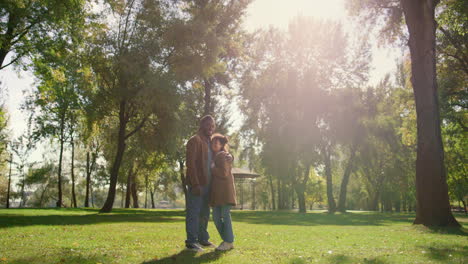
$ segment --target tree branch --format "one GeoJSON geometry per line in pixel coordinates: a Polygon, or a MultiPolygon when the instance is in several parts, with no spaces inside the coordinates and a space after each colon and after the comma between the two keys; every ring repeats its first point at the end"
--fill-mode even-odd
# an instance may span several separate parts
{"type": "Polygon", "coordinates": [[[148,119],[149,116],[145,116],[137,126],[135,129],[125,136],[125,139],[127,139],[140,130],[144,125],[148,119]]]}
{"type": "Polygon", "coordinates": [[[5,68],[19,60],[24,54],[20,54],[22,55],[19,55],[8,63],[4,65],[0,66],[0,70],[4,69],[5,68]]]}

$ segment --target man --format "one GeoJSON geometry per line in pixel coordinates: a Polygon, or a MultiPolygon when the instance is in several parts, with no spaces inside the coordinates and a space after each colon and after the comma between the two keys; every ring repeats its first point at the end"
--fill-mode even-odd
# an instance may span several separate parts
{"type": "Polygon", "coordinates": [[[200,120],[200,127],[196,135],[190,138],[186,147],[186,183],[188,187],[187,193],[186,218],[186,230],[187,236],[186,245],[186,249],[198,252],[203,251],[203,247],[215,247],[215,245],[209,241],[209,235],[207,231],[207,227],[210,214],[210,209],[208,204],[211,184],[211,162],[212,158],[211,141],[211,137],[215,129],[215,122],[213,116],[207,115],[200,120]]]}

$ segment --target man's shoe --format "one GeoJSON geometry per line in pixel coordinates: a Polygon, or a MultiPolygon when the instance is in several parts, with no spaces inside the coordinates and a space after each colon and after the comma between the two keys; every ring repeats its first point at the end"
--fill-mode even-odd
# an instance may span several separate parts
{"type": "Polygon", "coordinates": [[[222,242],[216,249],[216,250],[221,251],[227,251],[233,249],[234,247],[233,243],[226,242],[222,242]]]}
{"type": "Polygon", "coordinates": [[[201,252],[205,250],[197,243],[192,243],[190,244],[186,244],[186,248],[185,249],[187,250],[197,252],[201,252]]]}
{"type": "Polygon", "coordinates": [[[213,243],[209,241],[204,241],[206,242],[200,242],[199,244],[204,247],[214,248],[216,247],[213,243]]]}

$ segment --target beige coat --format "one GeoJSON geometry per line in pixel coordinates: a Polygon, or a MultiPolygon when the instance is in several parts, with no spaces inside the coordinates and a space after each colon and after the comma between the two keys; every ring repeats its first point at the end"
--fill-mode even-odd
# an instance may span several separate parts
{"type": "Polygon", "coordinates": [[[227,152],[221,151],[216,154],[214,158],[214,166],[211,171],[212,177],[212,182],[209,205],[213,207],[224,205],[229,205],[236,206],[236,194],[234,182],[234,178],[231,172],[232,166],[232,160],[227,162],[226,158],[227,152]]]}

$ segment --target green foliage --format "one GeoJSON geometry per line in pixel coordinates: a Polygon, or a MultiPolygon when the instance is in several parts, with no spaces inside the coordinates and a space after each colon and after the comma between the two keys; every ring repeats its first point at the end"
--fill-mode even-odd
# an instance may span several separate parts
{"type": "Polygon", "coordinates": [[[415,146],[405,144],[404,127],[409,122],[410,127],[415,128],[415,120],[408,118],[405,114],[414,112],[414,106],[407,101],[413,99],[407,96],[410,91],[403,87],[395,87],[384,81],[375,88],[368,88],[365,103],[366,108],[369,113],[364,122],[366,133],[359,151],[357,165],[359,179],[363,186],[364,193],[359,194],[360,203],[359,208],[365,208],[376,210],[380,200],[383,210],[401,210],[403,202],[403,210],[407,210],[407,205],[414,205],[414,180],[415,146]]]}
{"type": "Polygon", "coordinates": [[[454,0],[442,0],[440,3],[439,8],[442,11],[437,15],[437,20],[441,29],[450,30],[457,38],[461,37],[465,41],[460,41],[460,45],[466,45],[466,40],[468,32],[468,1],[464,0],[452,1],[454,0]]]}
{"type": "Polygon", "coordinates": [[[27,187],[33,188],[34,191],[31,196],[28,200],[29,206],[39,207],[43,207],[50,204],[55,200],[56,191],[53,187],[56,185],[57,181],[56,177],[53,176],[56,174],[56,167],[51,163],[47,163],[37,168],[30,168],[25,179],[25,183],[27,187]]]}
{"type": "Polygon", "coordinates": [[[389,0],[349,0],[351,1],[346,1],[347,9],[350,15],[357,17],[360,22],[361,26],[372,25],[379,25],[378,31],[379,29],[380,40],[384,43],[393,43],[403,39],[399,45],[405,45],[404,40],[407,39],[407,34],[404,27],[404,21],[403,10],[399,1],[389,0]]]}
{"type": "MultiPolygon", "coordinates": [[[[0,102],[0,204],[5,204],[6,202],[7,191],[8,181],[8,173],[7,168],[8,170],[7,164],[8,166],[9,153],[7,152],[8,136],[7,126],[8,124],[8,118],[6,110],[3,105],[3,102],[0,102]]],[[[0,89],[0,96],[2,93],[0,89]]]]}
{"type": "Polygon", "coordinates": [[[441,1],[440,8],[440,12],[437,18],[439,26],[437,34],[438,68],[437,72],[442,123],[442,134],[444,143],[445,155],[445,162],[447,170],[447,180],[449,187],[449,193],[452,200],[464,202],[465,207],[468,197],[467,162],[468,157],[466,149],[468,149],[466,138],[467,133],[468,113],[468,107],[467,103],[468,95],[467,87],[468,73],[468,56],[466,52],[468,40],[468,28],[467,1],[441,1]]]}
{"type": "Polygon", "coordinates": [[[58,30],[68,28],[72,28],[83,23],[83,13],[87,5],[87,1],[83,0],[40,0],[36,1],[30,0],[6,0],[1,2],[0,7],[0,45],[0,70],[11,64],[21,64],[21,60],[26,57],[42,52],[45,47],[44,40],[48,38],[58,30]],[[14,53],[13,58],[8,62],[4,61],[8,53],[14,53]]]}
{"type": "Polygon", "coordinates": [[[219,1],[204,1],[180,0],[178,4],[179,10],[178,19],[174,20],[169,31],[167,33],[167,41],[171,47],[175,48],[170,60],[179,76],[185,79],[198,81],[193,84],[198,84],[205,79],[209,79],[222,85],[227,85],[227,83],[233,73],[228,71],[230,66],[228,64],[242,52],[239,40],[241,31],[240,24],[246,8],[251,0],[233,1],[235,0],[219,1]]]}

